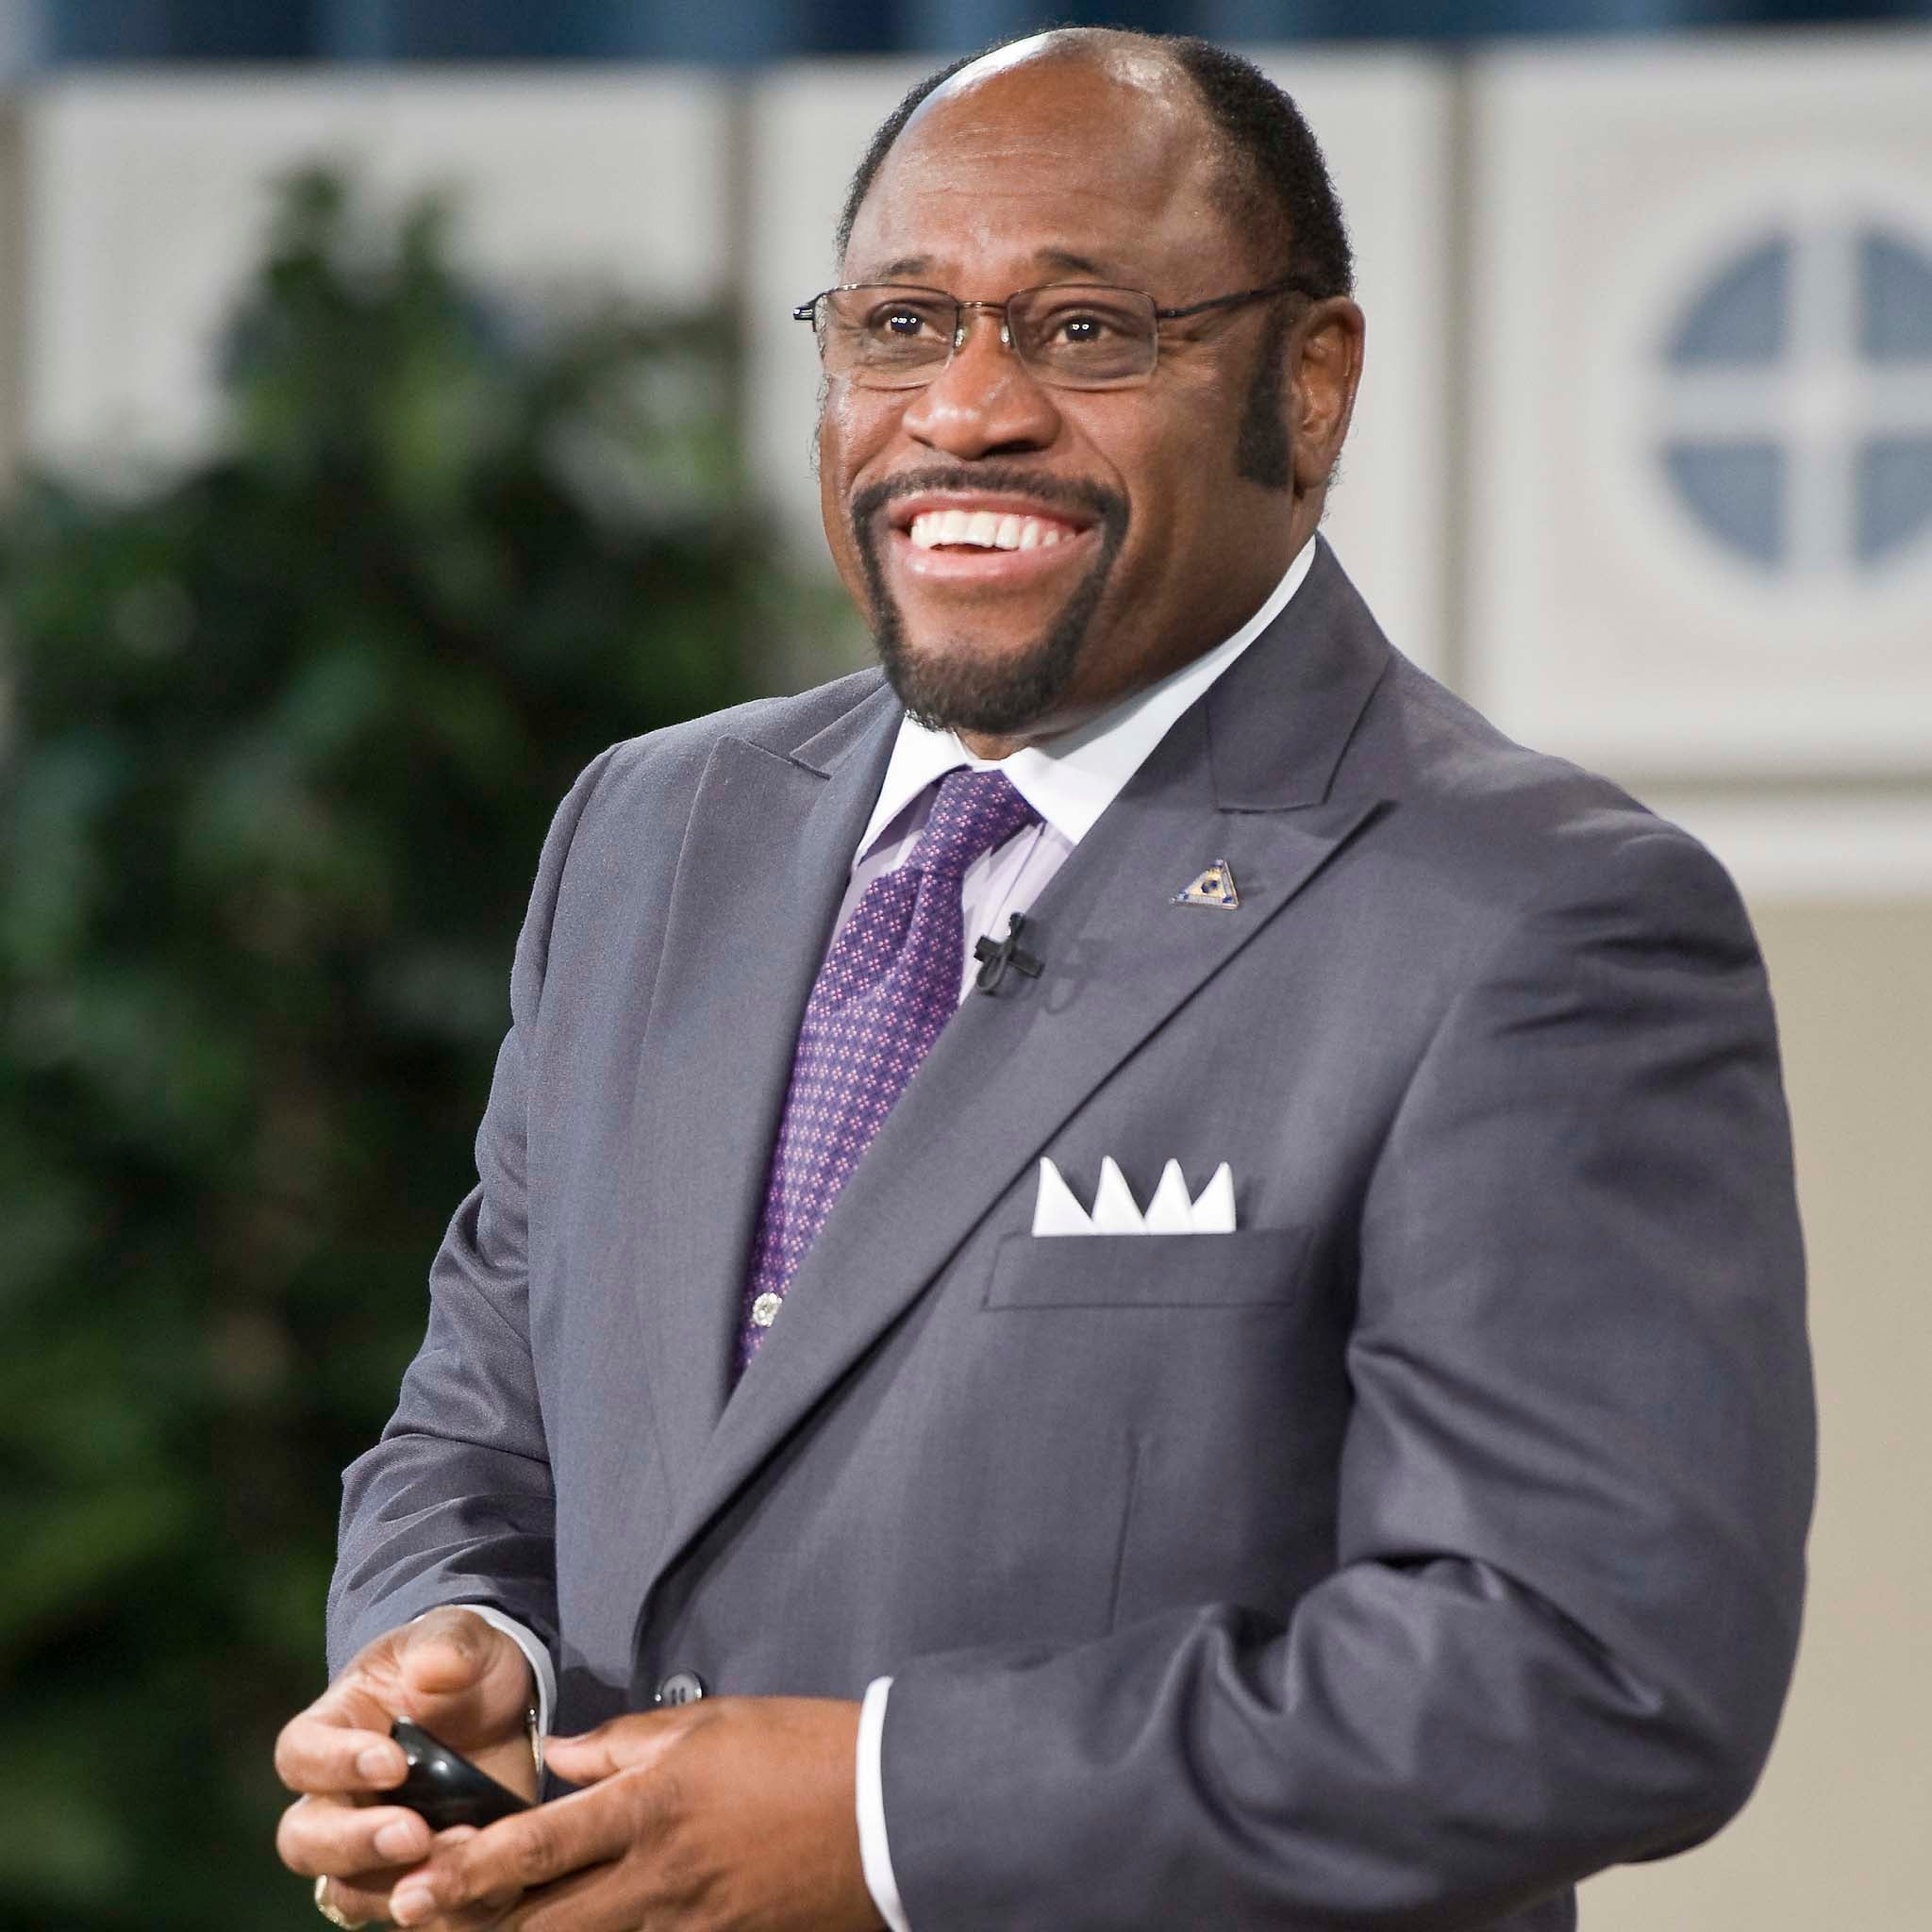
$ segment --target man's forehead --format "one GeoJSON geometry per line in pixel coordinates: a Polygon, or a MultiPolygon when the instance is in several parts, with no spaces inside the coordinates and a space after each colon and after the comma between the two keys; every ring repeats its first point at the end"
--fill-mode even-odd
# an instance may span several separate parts
{"type": "Polygon", "coordinates": [[[1136,57],[1141,72],[1123,76],[1118,62],[1046,55],[983,72],[977,62],[921,106],[881,164],[854,225],[848,265],[870,275],[909,274],[911,262],[957,245],[979,249],[997,240],[1021,242],[1050,271],[1099,270],[1105,258],[1141,255],[1131,242],[1178,202],[1201,216],[1212,195],[1197,103],[1166,65],[1136,57]]]}
{"type": "Polygon", "coordinates": [[[1079,148],[1097,139],[1123,149],[1174,144],[1185,139],[1200,117],[1200,104],[1191,84],[1171,58],[1147,53],[1124,36],[1124,51],[1110,33],[1046,33],[974,60],[934,91],[912,113],[886,162],[936,145],[958,151],[994,150],[1007,140],[1079,148]]]}

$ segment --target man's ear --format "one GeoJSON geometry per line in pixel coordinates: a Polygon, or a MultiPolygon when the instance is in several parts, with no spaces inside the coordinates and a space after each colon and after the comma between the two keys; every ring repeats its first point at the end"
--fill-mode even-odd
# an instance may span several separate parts
{"type": "Polygon", "coordinates": [[[1317,302],[1305,313],[1291,335],[1288,351],[1292,362],[1289,387],[1289,425],[1296,494],[1305,494],[1324,489],[1336,465],[1348,429],[1362,366],[1365,323],[1360,308],[1351,299],[1337,297],[1317,302]]]}

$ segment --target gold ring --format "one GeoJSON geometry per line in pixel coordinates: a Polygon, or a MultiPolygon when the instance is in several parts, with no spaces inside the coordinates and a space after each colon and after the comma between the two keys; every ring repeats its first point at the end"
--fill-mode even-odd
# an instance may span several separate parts
{"type": "Polygon", "coordinates": [[[327,1895],[328,1876],[323,1875],[316,1879],[313,1893],[313,1901],[317,1910],[331,1924],[346,1932],[357,1932],[357,1928],[363,1923],[351,1920],[330,1902],[327,1895]]]}

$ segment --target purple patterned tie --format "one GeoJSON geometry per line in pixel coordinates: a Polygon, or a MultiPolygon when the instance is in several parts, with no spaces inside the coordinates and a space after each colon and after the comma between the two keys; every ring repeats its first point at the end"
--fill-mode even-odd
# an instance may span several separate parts
{"type": "Polygon", "coordinates": [[[769,1328],[791,1278],[836,1197],[915,1070],[958,1006],[963,967],[962,878],[974,860],[1009,839],[1039,817],[1002,773],[958,770],[941,780],[929,817],[908,860],[870,884],[830,946],[805,1009],[752,1255],[736,1364],[741,1374],[769,1328]]]}

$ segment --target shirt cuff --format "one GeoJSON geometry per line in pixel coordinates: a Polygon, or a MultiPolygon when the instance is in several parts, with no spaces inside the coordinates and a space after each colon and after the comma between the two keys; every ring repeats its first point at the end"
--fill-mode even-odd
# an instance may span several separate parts
{"type": "Polygon", "coordinates": [[[857,1813],[862,1873],[874,1907],[891,1932],[911,1932],[891,1867],[885,1818],[881,1760],[883,1727],[891,1677],[883,1675],[869,1684],[861,1705],[857,1745],[857,1813]]]}

